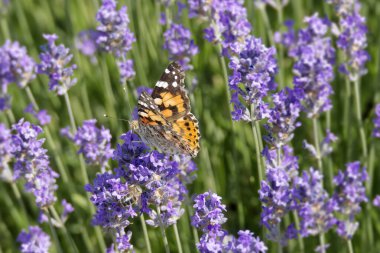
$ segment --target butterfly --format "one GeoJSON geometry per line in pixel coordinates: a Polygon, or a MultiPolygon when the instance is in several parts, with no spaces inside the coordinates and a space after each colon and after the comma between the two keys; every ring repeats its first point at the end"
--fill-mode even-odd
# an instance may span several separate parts
{"type": "Polygon", "coordinates": [[[185,74],[180,65],[173,61],[165,70],[156,84],[151,94],[146,92],[142,92],[138,99],[138,103],[137,107],[138,113],[138,119],[131,122],[131,127],[142,139],[146,143],[159,149],[161,152],[169,154],[186,154],[196,158],[200,148],[200,134],[198,121],[194,115],[190,112],[191,106],[184,83],[185,74]]]}

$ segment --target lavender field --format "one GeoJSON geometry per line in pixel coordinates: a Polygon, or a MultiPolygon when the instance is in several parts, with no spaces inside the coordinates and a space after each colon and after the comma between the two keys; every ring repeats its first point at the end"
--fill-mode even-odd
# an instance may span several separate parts
{"type": "Polygon", "coordinates": [[[13,0],[0,0],[0,253],[77,253],[81,252],[192,253],[310,253],[380,253],[380,99],[380,1],[376,0],[13,0]]]}

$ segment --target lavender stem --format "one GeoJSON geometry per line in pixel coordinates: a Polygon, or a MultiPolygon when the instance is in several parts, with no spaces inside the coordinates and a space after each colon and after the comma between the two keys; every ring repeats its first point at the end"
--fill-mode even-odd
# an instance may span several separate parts
{"type": "Polygon", "coordinates": [[[179,253],[182,253],[183,252],[182,247],[182,246],[180,238],[178,231],[177,224],[175,223],[174,222],[173,226],[175,234],[176,241],[178,250],[179,253]]]}
{"type": "Polygon", "coordinates": [[[140,217],[140,219],[143,231],[145,241],[147,249],[147,251],[148,253],[152,253],[151,246],[148,234],[147,229],[145,222],[145,220],[143,214],[141,214],[140,217]]]}
{"type": "Polygon", "coordinates": [[[161,218],[161,214],[160,207],[157,207],[157,213],[159,218],[160,224],[160,228],[161,232],[164,245],[165,249],[165,251],[166,253],[170,253],[170,251],[168,241],[166,234],[165,227],[164,229],[163,223],[161,218]]]}

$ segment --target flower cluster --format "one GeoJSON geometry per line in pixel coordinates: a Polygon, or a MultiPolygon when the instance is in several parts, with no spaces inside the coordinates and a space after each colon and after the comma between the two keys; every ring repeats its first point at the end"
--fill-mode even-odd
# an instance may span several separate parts
{"type": "Polygon", "coordinates": [[[328,130],[326,131],[326,135],[325,137],[319,145],[319,147],[320,153],[318,158],[318,153],[316,147],[305,140],[304,139],[303,144],[304,148],[308,150],[314,158],[319,159],[328,155],[333,151],[332,144],[336,142],[338,139],[333,133],[328,130]]]}
{"type": "Polygon", "coordinates": [[[29,56],[28,56],[26,48],[22,46],[17,42],[12,42],[8,40],[0,48],[0,111],[4,111],[10,108],[10,97],[7,93],[7,88],[10,83],[16,83],[19,87],[24,88],[29,82],[35,78],[35,63],[33,59],[29,56]]]}
{"type": "Polygon", "coordinates": [[[42,147],[45,139],[37,139],[38,135],[42,133],[42,129],[41,128],[21,119],[18,123],[14,124],[12,128],[12,141],[9,147],[11,153],[14,160],[14,179],[17,180],[21,178],[25,179],[26,181],[25,187],[27,192],[31,192],[35,195],[37,206],[41,208],[47,207],[53,204],[56,200],[55,192],[57,188],[56,181],[58,174],[49,167],[49,159],[47,155],[47,150],[42,147]]]}
{"type": "Polygon", "coordinates": [[[130,30],[128,26],[129,24],[129,18],[127,14],[127,7],[123,6],[117,11],[116,0],[103,0],[101,6],[96,15],[96,20],[100,23],[96,30],[100,33],[97,35],[96,42],[100,49],[113,54],[117,59],[120,70],[120,81],[122,84],[126,81],[132,78],[135,74],[133,68],[133,60],[126,60],[126,54],[132,49],[132,43],[136,41],[134,34],[130,30]]]}
{"type": "Polygon", "coordinates": [[[82,126],[78,128],[77,132],[75,134],[72,138],[73,142],[79,147],[78,153],[84,155],[85,159],[88,164],[93,165],[100,166],[103,171],[107,165],[108,161],[112,157],[113,151],[110,142],[112,137],[109,130],[103,126],[100,128],[96,127],[96,120],[94,119],[84,121],[82,126]]]}
{"type": "Polygon", "coordinates": [[[18,236],[17,240],[21,245],[19,250],[23,253],[28,253],[32,252],[37,253],[48,253],[51,245],[50,237],[37,226],[30,226],[27,231],[23,230],[18,236]]]}
{"type": "Polygon", "coordinates": [[[373,200],[373,205],[377,207],[380,207],[380,195],[377,195],[373,200]]]}
{"type": "Polygon", "coordinates": [[[325,18],[319,18],[317,14],[312,15],[314,16],[304,18],[308,26],[297,33],[294,32],[291,24],[287,24],[290,31],[283,35],[287,39],[282,43],[289,48],[288,55],[296,61],[293,67],[295,88],[303,92],[301,97],[304,110],[309,118],[317,117],[323,112],[331,109],[332,105],[329,97],[333,92],[332,88],[330,84],[334,77],[333,67],[335,62],[335,51],[332,45],[331,40],[327,35],[331,23],[325,18]]]}
{"type": "Polygon", "coordinates": [[[182,66],[185,71],[193,68],[189,63],[191,59],[191,57],[198,53],[198,47],[194,43],[194,42],[191,38],[191,31],[183,26],[184,25],[172,23],[169,29],[164,33],[165,41],[164,45],[164,49],[168,51],[170,60],[177,61],[182,66]]]}
{"type": "Polygon", "coordinates": [[[20,45],[19,42],[12,42],[7,40],[1,48],[0,46],[0,83],[2,92],[6,92],[8,84],[12,83],[16,83],[19,87],[24,88],[29,82],[35,78],[35,63],[33,59],[29,56],[28,56],[26,48],[20,45]]]}
{"type": "Polygon", "coordinates": [[[277,72],[277,64],[275,58],[276,53],[275,48],[268,48],[262,43],[261,39],[254,38],[253,36],[248,36],[243,44],[239,42],[234,43],[231,47],[231,54],[229,66],[233,71],[233,75],[229,79],[229,85],[232,92],[232,98],[231,102],[235,105],[232,114],[234,120],[259,120],[268,116],[268,106],[262,99],[267,96],[268,92],[276,89],[275,76],[277,72]],[[249,112],[249,106],[253,106],[252,115],[249,112]],[[240,99],[244,101],[244,105],[240,100],[240,99]]]}
{"type": "Polygon", "coordinates": [[[345,54],[345,62],[340,66],[339,70],[343,73],[349,76],[352,81],[358,80],[361,76],[366,74],[367,72],[365,65],[370,58],[368,52],[365,50],[367,46],[367,33],[368,31],[365,22],[365,17],[360,15],[360,3],[356,0],[349,1],[341,0],[328,0],[326,1],[333,4],[339,16],[339,26],[335,30],[335,34],[338,36],[337,45],[345,54]]]}
{"type": "Polygon", "coordinates": [[[310,235],[315,235],[327,232],[330,229],[336,224],[336,219],[334,215],[335,204],[329,196],[325,189],[323,187],[323,177],[320,172],[311,168],[308,172],[303,170],[302,176],[295,178],[293,195],[297,203],[296,209],[300,219],[300,233],[302,237],[307,237],[310,235]]]}
{"type": "Polygon", "coordinates": [[[293,194],[293,180],[298,174],[298,159],[293,154],[293,150],[288,146],[282,146],[282,155],[278,158],[279,153],[274,150],[264,149],[263,154],[266,159],[266,180],[261,181],[261,187],[259,191],[259,198],[262,204],[261,223],[269,230],[268,239],[278,242],[282,245],[286,245],[288,239],[294,238],[297,233],[294,229],[293,225],[289,226],[285,234],[281,234],[278,226],[285,215],[290,211],[295,210],[295,206],[293,194]]]}
{"type": "Polygon", "coordinates": [[[377,104],[375,108],[375,118],[373,119],[374,129],[372,133],[372,136],[376,138],[380,138],[380,104],[377,104]]]}
{"type": "Polygon", "coordinates": [[[147,222],[147,224],[155,227],[160,226],[169,226],[177,222],[183,213],[182,203],[187,193],[185,184],[190,182],[191,176],[186,173],[194,172],[194,167],[188,160],[176,157],[172,162],[169,157],[162,154],[156,151],[150,151],[148,147],[141,141],[139,137],[131,132],[127,132],[121,136],[123,143],[117,145],[113,159],[118,162],[118,166],[115,170],[115,174],[107,173],[99,174],[92,185],[87,185],[86,190],[92,194],[91,200],[97,208],[96,213],[93,219],[93,224],[113,229],[119,239],[117,244],[118,248],[130,247],[129,240],[131,235],[124,232],[126,227],[130,224],[130,220],[139,214],[144,213],[148,214],[150,218],[147,222]]]}
{"type": "Polygon", "coordinates": [[[205,29],[205,39],[211,42],[222,44],[223,53],[225,56],[229,54],[229,50],[233,43],[244,40],[251,31],[251,26],[247,18],[247,11],[243,5],[245,1],[241,0],[231,0],[205,1],[200,0],[196,1],[189,1],[190,8],[189,13],[190,17],[194,17],[198,16],[207,20],[209,24],[209,27],[205,29]]]}
{"type": "Polygon", "coordinates": [[[222,229],[222,226],[227,220],[224,215],[226,208],[221,202],[221,197],[211,192],[207,192],[197,195],[194,199],[194,206],[195,212],[191,219],[191,222],[193,226],[202,230],[203,234],[197,246],[198,250],[202,253],[219,252],[233,252],[240,253],[251,252],[253,253],[266,252],[267,248],[263,242],[251,232],[247,230],[245,231],[242,230],[238,232],[238,239],[228,234],[226,230],[222,229]]]}
{"type": "Polygon", "coordinates": [[[73,56],[70,52],[69,48],[67,48],[62,44],[56,46],[55,42],[58,38],[58,36],[54,34],[45,34],[43,37],[49,42],[41,48],[43,52],[39,55],[41,62],[37,66],[37,73],[47,75],[49,78],[49,89],[53,91],[57,92],[58,95],[62,95],[66,94],[71,87],[76,84],[77,80],[76,78],[72,79],[73,72],[77,67],[75,64],[69,65],[73,57],[73,56]]]}
{"type": "MultiPolygon", "coordinates": [[[[75,41],[75,45],[78,50],[83,54],[88,56],[92,56],[100,49],[96,42],[99,35],[99,32],[91,29],[82,31],[76,36],[75,41]]],[[[96,62],[96,58],[92,58],[94,63],[95,60],[96,62]]]]}
{"type": "Polygon", "coordinates": [[[301,105],[299,99],[301,92],[297,89],[284,88],[286,89],[272,95],[274,107],[270,109],[268,121],[268,124],[264,125],[264,126],[268,132],[268,136],[264,136],[265,141],[269,144],[277,148],[279,148],[284,145],[288,143],[292,139],[294,134],[294,130],[302,124],[297,121],[301,110],[301,105]]]}
{"type": "Polygon", "coordinates": [[[10,148],[8,147],[11,145],[12,137],[11,132],[4,124],[0,123],[0,179],[7,181],[12,181],[12,176],[8,164],[12,157],[10,148]]]}
{"type": "Polygon", "coordinates": [[[51,117],[48,113],[47,110],[41,110],[37,112],[34,109],[32,104],[30,104],[25,108],[24,112],[32,114],[39,122],[39,124],[43,126],[49,124],[51,121],[51,117]]]}
{"type": "Polygon", "coordinates": [[[342,237],[347,239],[351,239],[359,225],[359,223],[355,221],[355,215],[358,214],[361,210],[360,204],[363,202],[367,202],[368,200],[365,193],[366,192],[365,188],[364,183],[368,178],[365,168],[361,168],[360,162],[347,163],[345,172],[339,171],[338,175],[334,177],[333,183],[337,186],[333,196],[333,200],[336,205],[336,210],[339,214],[343,215],[344,218],[337,221],[337,233],[342,237]]]}

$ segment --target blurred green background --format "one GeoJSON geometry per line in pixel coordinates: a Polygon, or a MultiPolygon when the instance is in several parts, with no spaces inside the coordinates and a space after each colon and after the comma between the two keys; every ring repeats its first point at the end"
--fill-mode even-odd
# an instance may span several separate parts
{"type": "MultiPolygon", "coordinates": [[[[228,221],[225,228],[234,234],[241,229],[250,229],[263,239],[264,231],[260,226],[260,216],[261,208],[257,193],[259,188],[255,148],[252,130],[249,124],[238,122],[231,124],[226,89],[226,84],[217,47],[203,39],[203,30],[206,26],[197,20],[189,20],[185,9],[180,22],[191,30],[199,52],[192,60],[194,69],[187,73],[187,84],[190,91],[193,77],[199,80],[191,95],[193,112],[199,120],[202,137],[200,153],[196,159],[198,177],[190,187],[190,195],[211,190],[222,196],[227,208],[228,221]]],[[[11,0],[8,8],[1,13],[1,45],[7,39],[17,41],[26,46],[30,55],[37,60],[41,45],[45,43],[42,34],[54,33],[59,36],[58,43],[62,43],[71,48],[78,68],[75,72],[78,82],[69,92],[77,124],[81,125],[84,120],[92,118],[111,130],[113,147],[118,141],[118,136],[130,129],[127,123],[114,118],[128,119],[130,115],[125,94],[119,82],[119,75],[113,56],[104,54],[97,55],[97,63],[92,63],[90,58],[80,54],[75,48],[75,37],[80,31],[97,27],[95,16],[101,1],[93,0],[11,0]],[[116,118],[102,117],[106,113],[116,118]]],[[[70,185],[59,179],[58,199],[66,198],[74,205],[75,211],[70,217],[66,225],[81,252],[100,252],[100,246],[95,243],[95,232],[91,225],[91,216],[75,146],[59,135],[59,129],[69,125],[69,118],[64,99],[48,91],[47,78],[39,76],[29,85],[41,109],[47,109],[52,118],[50,129],[57,148],[55,153],[47,143],[53,169],[57,171],[56,160],[52,158],[58,154],[62,159],[64,167],[69,171],[70,185]]],[[[136,78],[128,84],[128,99],[133,107],[136,102],[136,86],[152,87],[169,62],[167,52],[161,48],[164,42],[163,33],[167,28],[157,22],[164,8],[158,1],[146,0],[120,0],[117,6],[126,5],[130,19],[130,27],[137,39],[129,55],[135,62],[136,78]]],[[[367,66],[368,72],[361,81],[362,114],[368,139],[378,154],[380,141],[370,141],[375,102],[380,102],[379,90],[380,80],[379,60],[380,56],[380,1],[376,0],[362,1],[362,14],[367,17],[368,32],[368,51],[372,57],[367,66]]],[[[349,127],[343,122],[343,110],[345,98],[353,105],[352,93],[345,85],[344,77],[337,73],[333,86],[334,92],[331,116],[331,130],[340,138],[326,164],[336,171],[343,168],[345,163],[361,159],[360,141],[353,106],[350,107],[349,127]],[[344,127],[348,127],[348,134],[343,136],[344,127]]],[[[10,185],[0,181],[0,252],[17,252],[16,238],[20,231],[31,224],[35,224],[39,213],[28,193],[21,193],[28,212],[28,217],[24,217],[18,206],[10,185]]],[[[353,240],[355,252],[380,253],[380,210],[365,206],[358,218],[360,226],[353,240]],[[366,232],[365,223],[372,223],[374,230],[370,237],[366,232]]],[[[294,19],[296,28],[303,27],[303,17],[318,13],[336,20],[332,7],[321,1],[292,0],[284,9],[284,19],[294,19]]],[[[313,141],[312,122],[301,116],[302,126],[296,130],[292,144],[299,159],[301,171],[317,164],[302,147],[302,140],[313,141]]],[[[30,102],[25,91],[12,84],[9,91],[12,97],[12,111],[16,120],[24,117],[33,122],[31,117],[22,112],[30,102]]],[[[269,45],[267,33],[261,14],[254,6],[254,0],[246,0],[245,3],[255,36],[260,37],[269,45]]],[[[189,225],[188,215],[186,213],[179,222],[180,235],[185,252],[195,252],[194,240],[189,225]]],[[[347,252],[346,243],[331,231],[326,236],[326,241],[332,245],[327,252],[347,252]]],[[[130,226],[133,232],[132,242],[137,252],[145,252],[139,220],[130,226]]],[[[374,159],[373,186],[369,193],[370,200],[380,192],[380,186],[376,183],[380,179],[379,160],[374,159]]],[[[148,228],[154,252],[164,252],[159,229],[148,228]]],[[[285,57],[283,70],[285,81],[281,86],[292,86],[292,61],[285,57]]],[[[281,29],[275,10],[267,9],[273,31],[281,29]]],[[[311,252],[318,244],[318,238],[305,238],[306,252],[311,252]]],[[[172,251],[176,252],[173,229],[168,228],[168,236],[172,251]]],[[[300,252],[295,239],[283,252],[300,252]]],[[[99,168],[86,167],[91,182],[99,168]]],[[[326,130],[326,114],[320,119],[321,133],[326,130]]],[[[62,231],[57,230],[63,246],[69,244],[62,231]]],[[[325,173],[325,186],[330,190],[331,176],[325,173]]],[[[277,248],[273,243],[266,241],[270,252],[275,252],[277,248]]],[[[10,123],[4,112],[0,117],[1,122],[10,123]]],[[[106,236],[107,247],[112,243],[112,239],[106,236]]],[[[176,13],[175,4],[168,12],[176,13]]],[[[49,228],[43,224],[44,231],[48,232],[49,228]]],[[[57,252],[53,246],[50,252],[57,252]]],[[[69,253],[70,247],[63,247],[69,253]]]]}

